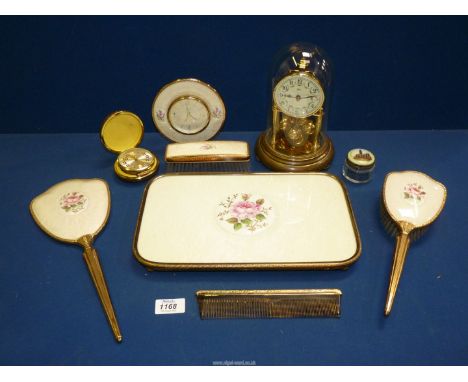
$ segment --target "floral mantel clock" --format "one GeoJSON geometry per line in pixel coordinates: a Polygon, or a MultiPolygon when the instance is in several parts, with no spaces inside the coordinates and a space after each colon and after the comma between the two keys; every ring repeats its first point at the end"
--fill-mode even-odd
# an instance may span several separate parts
{"type": "Polygon", "coordinates": [[[323,51],[318,46],[307,44],[293,44],[279,54],[273,67],[272,86],[271,90],[272,102],[267,129],[258,139],[256,147],[256,154],[265,165],[276,171],[298,172],[322,170],[328,167],[333,159],[334,151],[332,143],[326,134],[331,78],[331,64],[323,51]]]}
{"type": "Polygon", "coordinates": [[[154,123],[158,131],[167,138],[174,142],[190,142],[205,141],[212,138],[217,134],[224,124],[226,113],[226,109],[223,101],[220,95],[213,87],[206,83],[197,79],[189,78],[191,79],[179,79],[167,84],[159,91],[154,100],[152,108],[152,114],[154,123]]]}

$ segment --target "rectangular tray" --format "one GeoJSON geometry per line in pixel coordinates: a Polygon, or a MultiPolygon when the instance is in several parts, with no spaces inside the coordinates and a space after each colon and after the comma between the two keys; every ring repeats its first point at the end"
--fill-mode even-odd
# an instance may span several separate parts
{"type": "Polygon", "coordinates": [[[346,189],[340,180],[332,175],[324,173],[250,173],[246,174],[170,174],[157,177],[147,185],[143,196],[133,244],[133,253],[137,260],[150,270],[250,270],[323,269],[346,268],[357,260],[361,252],[361,242],[346,189]]]}

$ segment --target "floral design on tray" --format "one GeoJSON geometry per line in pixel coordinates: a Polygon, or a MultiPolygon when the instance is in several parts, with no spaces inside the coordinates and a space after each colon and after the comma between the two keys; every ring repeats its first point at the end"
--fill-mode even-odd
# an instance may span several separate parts
{"type": "Polygon", "coordinates": [[[81,193],[77,192],[70,192],[65,194],[61,197],[59,202],[60,204],[60,208],[67,213],[71,213],[76,214],[84,210],[87,206],[88,200],[86,196],[81,193]]]}
{"type": "Polygon", "coordinates": [[[406,200],[410,202],[415,202],[419,203],[423,202],[424,199],[426,195],[426,193],[424,190],[423,186],[417,183],[408,183],[404,188],[403,194],[405,199],[406,200]]]}
{"type": "Polygon", "coordinates": [[[219,208],[217,218],[224,228],[232,232],[247,234],[251,234],[263,230],[271,224],[273,216],[273,207],[267,203],[264,198],[246,193],[236,193],[227,197],[223,202],[219,203],[219,208]]]}

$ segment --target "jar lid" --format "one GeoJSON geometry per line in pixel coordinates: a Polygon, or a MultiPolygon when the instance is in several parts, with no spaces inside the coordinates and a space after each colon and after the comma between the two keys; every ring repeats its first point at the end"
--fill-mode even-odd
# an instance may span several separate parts
{"type": "Polygon", "coordinates": [[[349,151],[347,157],[347,162],[352,166],[358,168],[367,168],[371,167],[375,165],[375,157],[373,153],[368,150],[361,148],[356,148],[349,151]]]}
{"type": "Polygon", "coordinates": [[[136,147],[140,144],[144,133],[144,126],[142,121],[136,114],[126,111],[116,111],[108,116],[104,122],[101,129],[101,140],[106,149],[115,153],[120,153],[128,149],[136,147]]]}

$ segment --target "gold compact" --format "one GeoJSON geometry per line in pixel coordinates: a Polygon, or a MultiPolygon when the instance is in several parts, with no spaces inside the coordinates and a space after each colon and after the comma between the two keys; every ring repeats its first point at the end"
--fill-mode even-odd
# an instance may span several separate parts
{"type": "Polygon", "coordinates": [[[143,123],[139,117],[133,113],[126,111],[116,111],[108,116],[104,122],[101,129],[101,140],[106,149],[114,153],[119,154],[114,164],[114,172],[121,178],[128,181],[139,181],[147,178],[155,174],[159,166],[159,162],[155,154],[146,149],[137,147],[140,143],[143,137],[144,131],[144,127],[143,123]]]}

